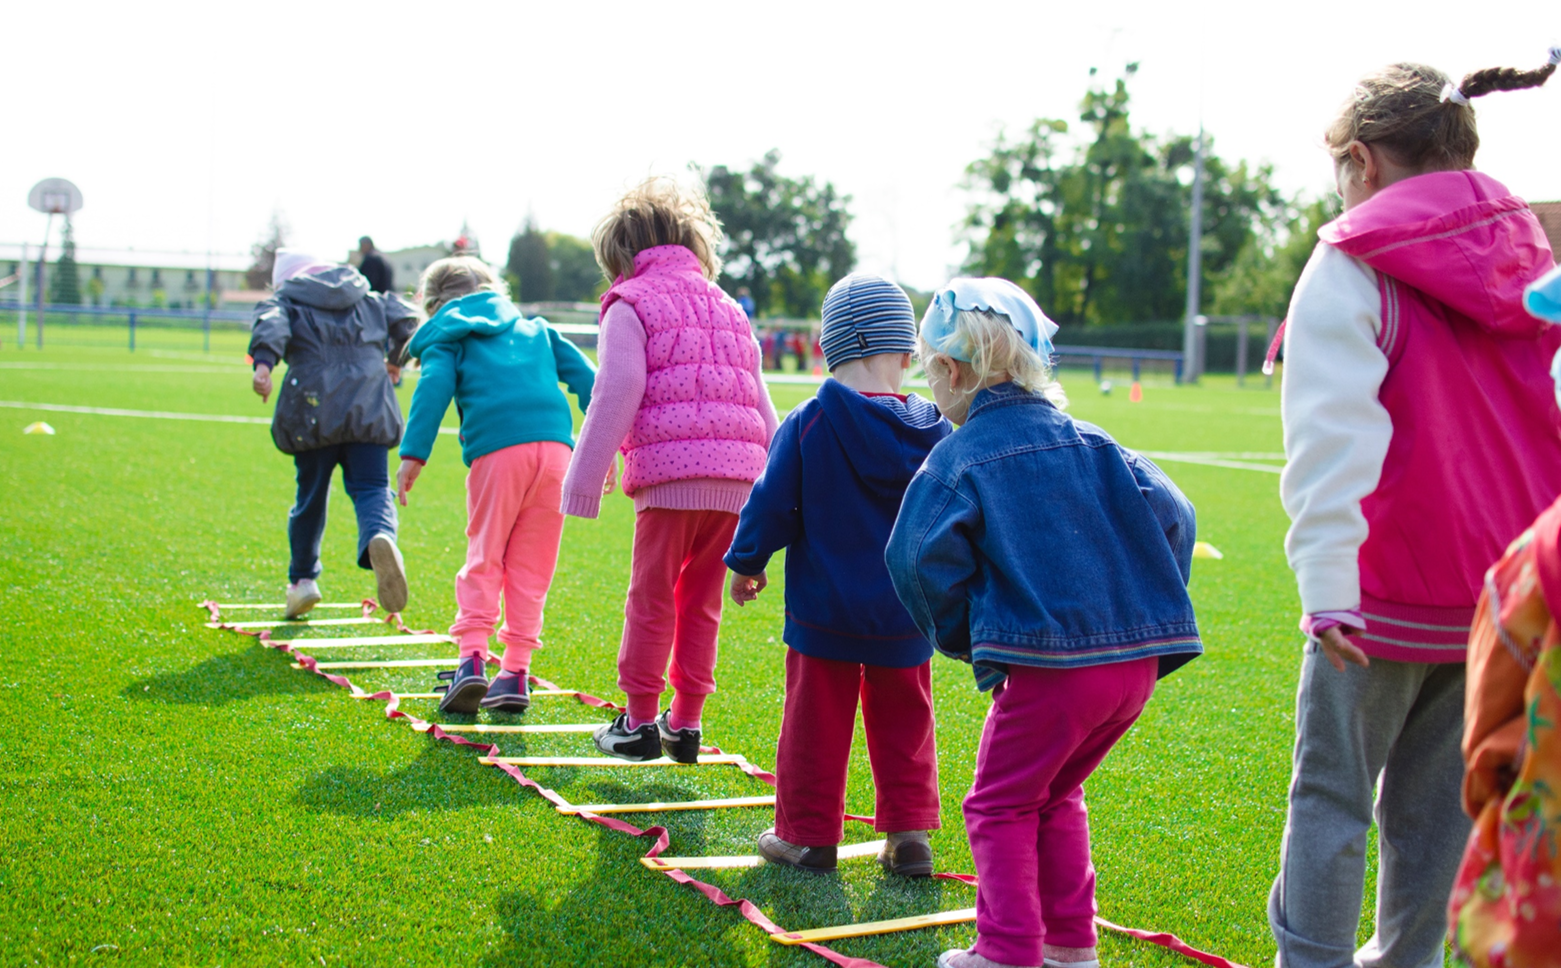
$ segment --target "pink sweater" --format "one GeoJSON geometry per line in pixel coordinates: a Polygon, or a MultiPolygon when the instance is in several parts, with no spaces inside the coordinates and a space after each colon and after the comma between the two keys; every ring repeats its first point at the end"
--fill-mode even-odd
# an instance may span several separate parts
{"type": "MultiPolygon", "coordinates": [[[[564,486],[561,508],[565,514],[591,518],[598,516],[604,481],[613,467],[615,453],[631,433],[645,393],[647,378],[647,334],[644,326],[628,302],[614,302],[602,316],[598,341],[598,370],[590,407],[577,442],[564,486]]],[[[751,482],[713,478],[697,478],[644,486],[632,494],[636,511],[652,508],[740,512],[751,489],[751,482]]],[[[762,379],[761,365],[756,360],[753,373],[760,389],[758,402],[766,439],[772,438],[779,421],[762,379]]]]}

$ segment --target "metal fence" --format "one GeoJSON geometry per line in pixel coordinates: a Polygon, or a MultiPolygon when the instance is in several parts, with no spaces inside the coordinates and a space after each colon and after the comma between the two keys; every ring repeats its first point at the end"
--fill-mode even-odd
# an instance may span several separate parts
{"type": "Polygon", "coordinates": [[[77,305],[21,305],[14,301],[0,301],[0,323],[16,326],[16,346],[21,347],[30,340],[40,349],[48,342],[62,342],[68,345],[126,345],[131,353],[136,350],[139,337],[148,330],[165,333],[176,332],[189,338],[199,333],[203,351],[210,352],[212,330],[248,333],[251,313],[219,310],[201,311],[178,310],[149,307],[100,307],[77,305]],[[121,339],[113,339],[117,331],[121,339]]]}

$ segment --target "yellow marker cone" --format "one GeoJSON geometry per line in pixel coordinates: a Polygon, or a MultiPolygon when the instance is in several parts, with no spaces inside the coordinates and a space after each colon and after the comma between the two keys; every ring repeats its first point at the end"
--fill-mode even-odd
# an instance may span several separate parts
{"type": "Polygon", "coordinates": [[[54,435],[56,432],[54,428],[46,422],[40,421],[31,424],[24,428],[23,434],[35,434],[54,435]]]}
{"type": "Polygon", "coordinates": [[[1194,558],[1223,559],[1224,556],[1222,552],[1210,543],[1203,541],[1197,541],[1194,546],[1193,555],[1194,558]]]}

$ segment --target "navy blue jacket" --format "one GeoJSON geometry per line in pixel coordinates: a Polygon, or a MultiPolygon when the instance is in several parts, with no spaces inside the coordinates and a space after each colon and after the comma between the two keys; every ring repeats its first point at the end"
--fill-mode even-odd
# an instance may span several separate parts
{"type": "Polygon", "coordinates": [[[1196,529],[1194,508],[1161,470],[1093,425],[1072,420],[1043,397],[1006,382],[977,393],[964,426],[935,448],[909,487],[887,549],[887,564],[899,596],[940,652],[972,664],[979,689],[988,690],[1006,678],[1009,664],[1065,669],[1157,656],[1162,677],[1203,652],[1187,588],[1196,529]]]}
{"type": "Polygon", "coordinates": [[[912,667],[928,661],[933,649],[895,594],[883,556],[906,487],[932,448],[953,430],[932,403],[911,394],[904,403],[892,396],[865,396],[829,378],[814,397],[793,410],[780,425],[771,444],[767,464],[744,507],[725,564],[735,572],[751,576],[765,569],[773,553],[787,547],[785,643],[811,657],[892,667],[912,667]]]}

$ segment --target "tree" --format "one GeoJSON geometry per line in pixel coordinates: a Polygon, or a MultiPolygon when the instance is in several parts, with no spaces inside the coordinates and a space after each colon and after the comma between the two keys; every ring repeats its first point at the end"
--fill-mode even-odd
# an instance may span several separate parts
{"type": "Polygon", "coordinates": [[[78,305],[82,302],[79,272],[75,254],[76,250],[73,233],[73,225],[70,217],[67,213],[64,222],[62,244],[62,251],[50,279],[49,302],[58,305],[78,305]]]}
{"type": "Polygon", "coordinates": [[[251,247],[252,263],[245,273],[246,284],[250,290],[262,290],[270,286],[277,250],[285,246],[290,231],[280,211],[273,211],[272,215],[264,236],[251,247]]]}
{"type": "Polygon", "coordinates": [[[705,177],[713,210],[722,222],[726,237],[720,253],[725,263],[721,283],[730,293],[746,285],[760,315],[776,313],[795,317],[816,317],[828,286],[855,267],[855,246],[845,235],[852,218],[847,208],[851,197],[838,194],[831,183],[817,184],[811,175],[794,180],[777,172],[781,154],[772,149],[746,173],[719,166],[700,172],[705,177]]]}
{"type": "Polygon", "coordinates": [[[595,300],[605,285],[605,279],[596,261],[591,242],[565,233],[549,232],[546,237],[553,282],[553,298],[561,301],[586,302],[595,300]]]}
{"type": "MultiPolygon", "coordinates": [[[[1080,103],[1081,138],[1071,138],[1068,121],[1038,118],[1017,142],[1000,134],[988,156],[968,166],[964,188],[973,196],[964,225],[969,248],[965,271],[1009,278],[1025,286],[1060,324],[1139,322],[1177,318],[1184,312],[1194,139],[1187,136],[1157,136],[1131,129],[1127,81],[1137,70],[1132,63],[1110,89],[1092,88],[1080,103]]],[[[1270,185],[1270,168],[1248,169],[1244,162],[1231,167],[1209,149],[1206,141],[1202,263],[1206,279],[1221,276],[1262,228],[1284,213],[1284,200],[1270,185]]]]}
{"type": "Polygon", "coordinates": [[[528,215],[522,230],[511,238],[505,272],[518,282],[514,296],[517,301],[538,302],[554,299],[553,273],[548,251],[548,239],[538,228],[533,216],[528,215]]]}
{"type": "Polygon", "coordinates": [[[1289,217],[1282,225],[1274,226],[1243,249],[1229,269],[1214,280],[1213,312],[1224,315],[1251,314],[1283,318],[1301,272],[1316,246],[1318,230],[1337,213],[1337,200],[1318,199],[1306,204],[1296,200],[1289,207],[1289,217]]]}

